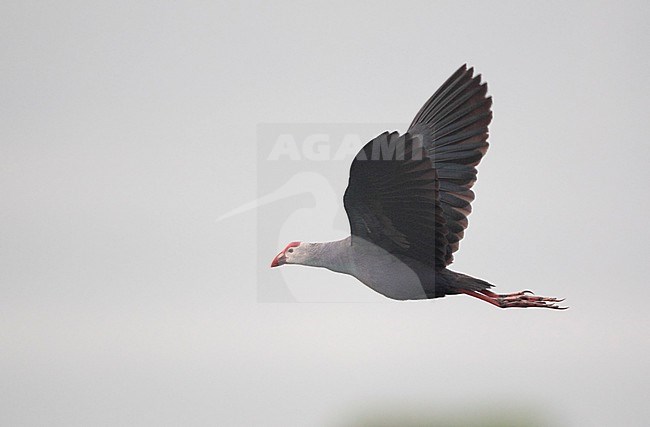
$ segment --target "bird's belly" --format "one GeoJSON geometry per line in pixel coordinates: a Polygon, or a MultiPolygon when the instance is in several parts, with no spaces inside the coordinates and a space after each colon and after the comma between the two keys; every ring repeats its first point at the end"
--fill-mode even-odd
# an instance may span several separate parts
{"type": "Polygon", "coordinates": [[[435,271],[431,268],[420,263],[401,259],[385,251],[370,255],[366,253],[361,257],[355,257],[352,274],[365,285],[389,298],[401,300],[434,298],[435,293],[435,271]]]}

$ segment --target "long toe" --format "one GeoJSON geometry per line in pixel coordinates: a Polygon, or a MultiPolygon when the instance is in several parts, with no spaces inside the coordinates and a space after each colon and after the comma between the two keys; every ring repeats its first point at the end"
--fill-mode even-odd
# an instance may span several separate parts
{"type": "Polygon", "coordinates": [[[552,297],[538,296],[527,290],[516,293],[506,294],[497,294],[488,290],[474,291],[465,290],[461,292],[482,300],[501,308],[526,308],[530,307],[539,308],[547,308],[559,310],[567,309],[569,307],[562,307],[558,305],[563,299],[552,297]]]}
{"type": "Polygon", "coordinates": [[[547,308],[559,310],[563,310],[569,307],[561,307],[556,304],[551,303],[544,301],[532,301],[520,300],[518,301],[508,301],[503,303],[502,308],[518,307],[523,308],[533,307],[542,308],[547,308]]]}

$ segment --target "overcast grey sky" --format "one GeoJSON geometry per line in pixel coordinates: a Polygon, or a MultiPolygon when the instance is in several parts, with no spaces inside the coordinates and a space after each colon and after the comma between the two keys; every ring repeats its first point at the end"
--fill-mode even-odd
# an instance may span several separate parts
{"type": "Polygon", "coordinates": [[[645,425],[650,417],[650,350],[647,270],[649,231],[648,56],[650,7],[647,2],[334,2],[330,3],[140,2],[3,2],[0,6],[0,109],[0,425],[360,425],[362,419],[411,416],[431,422],[515,414],[533,425],[645,425]],[[494,103],[489,152],[480,167],[473,213],[453,269],[490,280],[502,292],[531,288],[541,294],[566,297],[570,311],[500,310],[466,296],[404,303],[385,300],[349,277],[307,268],[268,269],[279,244],[294,240],[335,240],[346,232],[341,200],[350,163],[343,160],[326,162],[328,186],[299,174],[293,185],[307,193],[216,222],[216,218],[281,186],[311,163],[283,161],[274,166],[257,158],[266,135],[260,124],[285,123],[289,132],[349,122],[352,132],[369,139],[398,123],[408,124],[423,103],[451,73],[465,62],[476,67],[488,83],[494,103]],[[289,222],[295,211],[329,198],[331,189],[336,205],[289,222]],[[330,301],[306,303],[269,303],[267,297],[286,284],[297,301],[330,301]]]}

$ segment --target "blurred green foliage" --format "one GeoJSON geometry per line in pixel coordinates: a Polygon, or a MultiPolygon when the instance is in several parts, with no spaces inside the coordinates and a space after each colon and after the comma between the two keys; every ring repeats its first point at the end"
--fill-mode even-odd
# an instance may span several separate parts
{"type": "Polygon", "coordinates": [[[552,426],[556,425],[543,416],[538,409],[532,409],[524,407],[513,408],[511,404],[503,406],[481,409],[471,406],[466,409],[459,408],[455,411],[446,409],[442,412],[433,409],[429,411],[424,410],[420,407],[412,410],[383,408],[374,410],[368,409],[349,418],[347,422],[343,422],[338,426],[345,427],[533,427],[552,426]]]}

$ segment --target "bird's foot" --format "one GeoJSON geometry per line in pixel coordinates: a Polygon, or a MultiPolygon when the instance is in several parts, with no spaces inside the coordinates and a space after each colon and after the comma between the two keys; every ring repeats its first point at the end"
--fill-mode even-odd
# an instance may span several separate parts
{"type": "Polygon", "coordinates": [[[527,290],[516,293],[508,294],[497,294],[488,290],[481,290],[479,291],[463,291],[463,293],[480,299],[501,308],[509,308],[516,307],[525,308],[530,307],[547,308],[559,310],[563,310],[569,308],[560,306],[557,304],[565,300],[551,297],[538,296],[527,290]]]}

